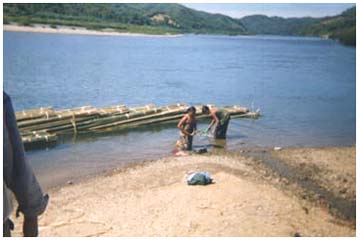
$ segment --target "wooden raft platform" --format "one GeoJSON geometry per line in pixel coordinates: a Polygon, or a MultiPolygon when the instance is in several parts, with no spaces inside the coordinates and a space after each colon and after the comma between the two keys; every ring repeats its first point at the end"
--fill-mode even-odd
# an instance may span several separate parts
{"type": "MultiPolygon", "coordinates": [[[[42,146],[55,145],[58,139],[58,136],[70,134],[87,133],[101,133],[133,128],[150,125],[170,123],[179,121],[189,107],[185,104],[179,103],[177,104],[161,107],[157,107],[151,104],[143,106],[133,107],[128,108],[124,105],[109,106],[101,108],[97,108],[90,106],[85,106],[71,109],[55,110],[50,107],[43,107],[39,109],[24,110],[16,113],[17,124],[25,147],[34,146],[32,145],[42,146]]],[[[226,106],[221,108],[227,110],[233,118],[259,118],[260,112],[252,112],[246,107],[236,106],[226,106]]],[[[203,119],[210,117],[201,114],[201,105],[196,106],[197,112],[197,119],[203,119]]]]}

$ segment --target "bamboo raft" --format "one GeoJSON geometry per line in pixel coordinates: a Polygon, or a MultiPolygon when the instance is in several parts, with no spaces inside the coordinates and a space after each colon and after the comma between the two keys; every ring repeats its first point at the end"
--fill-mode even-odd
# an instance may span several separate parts
{"type": "MultiPolygon", "coordinates": [[[[43,107],[39,109],[24,110],[16,113],[17,123],[25,148],[30,149],[32,146],[43,147],[56,144],[60,136],[64,135],[84,133],[101,133],[134,128],[149,125],[170,123],[179,121],[186,111],[188,106],[179,102],[178,104],[161,107],[157,107],[151,104],[143,106],[133,107],[129,108],[124,105],[109,106],[101,108],[97,108],[90,106],[85,106],[71,109],[55,110],[50,107],[43,107]]],[[[251,111],[246,107],[236,106],[228,106],[221,108],[226,110],[231,114],[232,118],[258,118],[260,113],[251,111]]],[[[208,116],[201,114],[201,105],[196,106],[196,119],[206,119],[208,116]]]]}

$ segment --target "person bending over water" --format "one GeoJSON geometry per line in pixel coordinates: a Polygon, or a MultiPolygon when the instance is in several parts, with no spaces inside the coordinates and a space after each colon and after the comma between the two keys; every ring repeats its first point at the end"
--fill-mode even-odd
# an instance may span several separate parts
{"type": "Polygon", "coordinates": [[[202,105],[202,113],[208,115],[212,116],[212,120],[207,129],[207,131],[210,131],[213,126],[215,126],[214,134],[214,138],[217,139],[225,139],[226,137],[227,130],[230,119],[230,115],[227,110],[222,109],[218,110],[218,109],[214,107],[210,108],[208,106],[204,105],[203,107],[202,105]]]}
{"type": "Polygon", "coordinates": [[[177,126],[180,130],[181,142],[185,150],[192,150],[193,134],[195,133],[196,127],[196,110],[193,106],[189,108],[188,107],[187,112],[184,116],[179,122],[177,126]]]}

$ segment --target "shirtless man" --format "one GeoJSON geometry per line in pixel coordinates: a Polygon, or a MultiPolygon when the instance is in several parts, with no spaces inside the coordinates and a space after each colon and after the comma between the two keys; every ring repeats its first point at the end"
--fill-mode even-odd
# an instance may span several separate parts
{"type": "Polygon", "coordinates": [[[181,141],[183,145],[185,150],[192,150],[193,135],[196,129],[196,110],[193,106],[189,108],[188,107],[187,112],[184,116],[179,122],[177,126],[180,130],[181,141]]]}
{"type": "Polygon", "coordinates": [[[226,110],[222,109],[218,110],[218,109],[214,107],[210,108],[208,106],[204,105],[203,107],[202,105],[202,113],[208,115],[212,117],[212,120],[207,129],[207,131],[210,131],[213,126],[215,126],[214,134],[214,138],[217,139],[226,139],[226,135],[228,126],[230,119],[230,115],[226,110]]]}

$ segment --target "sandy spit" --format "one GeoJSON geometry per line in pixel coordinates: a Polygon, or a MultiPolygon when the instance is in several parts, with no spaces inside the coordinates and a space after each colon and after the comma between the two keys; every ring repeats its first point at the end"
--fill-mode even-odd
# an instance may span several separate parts
{"type": "MultiPolygon", "coordinates": [[[[355,228],[341,222],[326,209],[291,194],[291,187],[286,191],[263,175],[264,171],[255,166],[251,159],[241,155],[213,154],[169,157],[128,167],[108,174],[54,189],[49,192],[51,199],[48,209],[40,218],[40,236],[293,236],[297,234],[304,236],[355,236],[355,228]],[[185,181],[187,174],[199,170],[205,170],[211,173],[215,183],[207,186],[188,186],[185,181]]],[[[302,150],[282,150],[285,157],[302,155],[298,160],[310,161],[314,159],[320,165],[335,171],[340,168],[342,172],[346,171],[333,160],[344,154],[350,160],[347,164],[350,173],[355,166],[355,148],[340,150],[327,149],[318,151],[313,149],[308,152],[302,150]],[[310,154],[311,158],[303,157],[310,154]]],[[[22,219],[13,217],[16,225],[15,236],[20,236],[22,219]]]]}
{"type": "Polygon", "coordinates": [[[137,33],[122,33],[116,32],[110,29],[101,31],[89,30],[85,28],[78,27],[58,26],[56,28],[52,28],[48,25],[37,24],[33,26],[22,26],[10,24],[3,24],[3,31],[27,32],[45,33],[60,34],[69,34],[84,35],[107,36],[131,37],[155,37],[164,38],[181,37],[182,35],[167,34],[161,35],[156,35],[137,33]]]}

